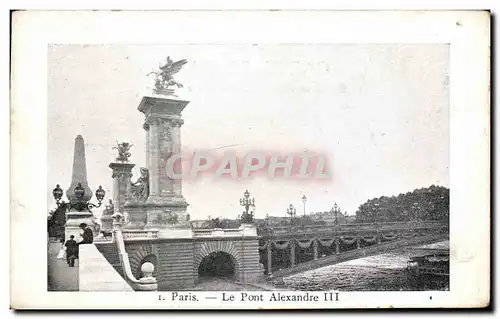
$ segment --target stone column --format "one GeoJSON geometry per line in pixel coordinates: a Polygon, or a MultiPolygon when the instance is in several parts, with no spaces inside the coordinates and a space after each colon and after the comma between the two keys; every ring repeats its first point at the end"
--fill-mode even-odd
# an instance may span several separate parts
{"type": "Polygon", "coordinates": [[[156,199],[160,196],[159,161],[158,137],[159,125],[159,118],[150,118],[146,120],[145,127],[148,127],[147,140],[147,147],[149,151],[147,154],[148,158],[147,159],[149,174],[149,195],[148,200],[156,199]]]}
{"type": "MultiPolygon", "coordinates": [[[[124,215],[124,222],[129,222],[130,218],[128,209],[125,209],[125,205],[129,196],[131,184],[132,170],[135,164],[125,163],[110,163],[109,166],[112,170],[113,186],[113,200],[114,210],[116,214],[118,212],[124,215]]],[[[131,227],[128,224],[127,227],[131,227]]]]}
{"type": "Polygon", "coordinates": [[[318,243],[316,239],[314,239],[313,242],[313,250],[314,260],[317,260],[318,258],[318,243]]]}
{"type": "Polygon", "coordinates": [[[336,250],[336,254],[339,254],[340,252],[340,242],[338,238],[335,239],[336,250]]]}
{"type": "MultiPolygon", "coordinates": [[[[181,139],[181,128],[184,123],[184,120],[171,120],[171,128],[172,148],[173,154],[178,154],[182,152],[181,139]]],[[[178,197],[182,197],[182,180],[173,180],[173,189],[174,195],[178,197]]],[[[177,174],[182,174],[182,165],[179,159],[179,165],[175,165],[177,174]]]]}
{"type": "Polygon", "coordinates": [[[132,170],[135,164],[123,163],[110,163],[109,166],[112,170],[113,186],[113,204],[115,208],[115,212],[124,213],[124,205],[128,196],[131,184],[132,170]]]}
{"type": "Polygon", "coordinates": [[[268,240],[267,245],[267,263],[268,275],[271,275],[272,273],[272,241],[270,240],[268,240]]]}
{"type": "Polygon", "coordinates": [[[294,267],[295,265],[295,242],[292,238],[290,241],[290,259],[291,267],[294,267]]]}

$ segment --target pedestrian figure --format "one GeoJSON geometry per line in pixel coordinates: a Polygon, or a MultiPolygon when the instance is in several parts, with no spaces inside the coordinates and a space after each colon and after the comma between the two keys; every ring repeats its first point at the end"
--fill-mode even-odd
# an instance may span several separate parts
{"type": "Polygon", "coordinates": [[[93,242],[93,232],[91,228],[85,223],[81,223],[79,226],[84,232],[81,234],[82,238],[83,238],[81,242],[78,243],[78,245],[83,244],[92,244],[93,242]]]}
{"type": "Polygon", "coordinates": [[[69,266],[70,267],[74,267],[75,260],[77,256],[78,250],[78,245],[76,241],[74,239],[74,235],[71,235],[69,240],[65,242],[66,252],[66,259],[69,266]]]}

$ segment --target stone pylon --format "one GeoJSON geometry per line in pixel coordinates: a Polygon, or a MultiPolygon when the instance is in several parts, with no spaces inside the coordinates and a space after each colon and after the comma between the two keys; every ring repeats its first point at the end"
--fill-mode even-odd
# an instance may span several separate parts
{"type": "MultiPolygon", "coordinates": [[[[92,192],[88,185],[87,179],[86,162],[84,142],[83,136],[79,135],[75,138],[74,155],[73,159],[72,178],[71,183],[66,192],[66,195],[71,204],[80,201],[88,202],[92,197],[92,192]],[[74,190],[78,185],[79,182],[85,191],[82,200],[77,199],[74,190]]],[[[95,219],[93,214],[88,210],[84,210],[80,212],[72,208],[66,214],[66,220],[65,237],[67,241],[70,235],[74,235],[77,242],[81,240],[80,234],[83,232],[79,227],[80,223],[85,223],[91,227],[95,226],[95,219]]]]}
{"type": "MultiPolygon", "coordinates": [[[[109,167],[112,169],[113,187],[113,197],[114,209],[115,213],[119,212],[119,213],[127,215],[127,213],[124,208],[125,203],[129,195],[131,182],[132,170],[136,164],[126,163],[120,163],[116,162],[114,163],[110,163],[109,167]]],[[[125,220],[128,221],[128,216],[125,220]]]]}
{"type": "MultiPolygon", "coordinates": [[[[167,163],[171,155],[181,153],[181,127],[183,123],[181,112],[189,102],[181,100],[160,97],[144,96],[138,108],[145,116],[145,122],[143,126],[146,132],[147,165],[149,177],[149,195],[145,203],[137,204],[125,204],[126,208],[132,215],[136,215],[138,220],[144,221],[143,225],[136,224],[146,228],[157,228],[166,229],[162,233],[175,236],[189,236],[190,224],[186,219],[187,215],[186,209],[188,205],[182,194],[182,179],[171,179],[167,172],[167,163]],[[179,233],[179,229],[189,229],[188,233],[184,234],[179,233]]],[[[175,173],[181,175],[180,167],[178,165],[175,173]]]]}

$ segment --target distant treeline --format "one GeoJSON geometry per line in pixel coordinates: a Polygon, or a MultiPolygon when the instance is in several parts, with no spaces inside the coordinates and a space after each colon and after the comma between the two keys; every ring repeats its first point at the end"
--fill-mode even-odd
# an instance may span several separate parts
{"type": "Polygon", "coordinates": [[[379,198],[370,199],[359,207],[356,213],[356,223],[377,222],[390,222],[418,220],[449,220],[449,189],[444,187],[432,185],[431,187],[418,189],[407,193],[389,197],[383,196],[379,198]]]}

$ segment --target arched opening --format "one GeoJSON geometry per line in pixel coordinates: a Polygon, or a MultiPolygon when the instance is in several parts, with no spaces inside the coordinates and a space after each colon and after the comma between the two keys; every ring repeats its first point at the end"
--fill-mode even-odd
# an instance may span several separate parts
{"type": "Polygon", "coordinates": [[[203,258],[198,268],[198,274],[200,278],[222,278],[233,279],[236,275],[236,262],[233,256],[227,253],[223,252],[214,252],[203,258]]]}
{"type": "Polygon", "coordinates": [[[143,277],[143,272],[142,274],[141,268],[144,263],[149,262],[153,264],[154,266],[153,277],[157,278],[158,266],[157,261],[157,257],[154,255],[149,255],[145,257],[144,257],[139,264],[135,272],[135,276],[138,280],[139,279],[143,277]]]}

